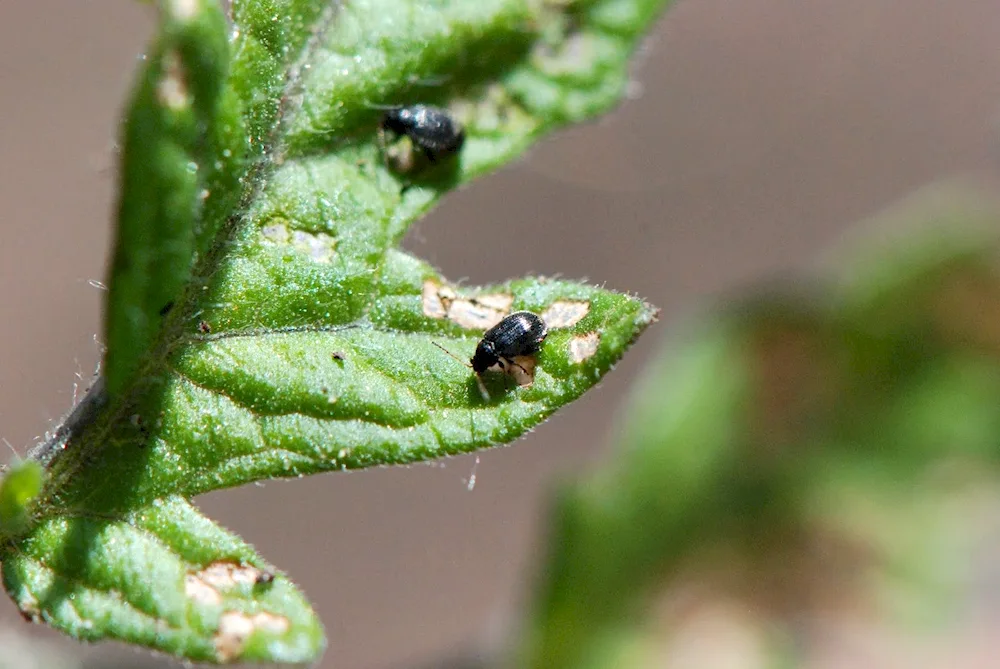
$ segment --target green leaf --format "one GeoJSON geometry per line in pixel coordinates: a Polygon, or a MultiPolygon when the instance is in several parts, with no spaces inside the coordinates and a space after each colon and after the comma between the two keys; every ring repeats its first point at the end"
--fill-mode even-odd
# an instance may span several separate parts
{"type": "Polygon", "coordinates": [[[25,510],[34,524],[0,529],[5,586],[26,613],[84,639],[117,638],[193,660],[310,662],[323,646],[317,621],[288,583],[275,580],[275,600],[265,591],[239,589],[220,606],[192,600],[183,579],[218,562],[261,565],[258,558],[184,505],[195,494],[261,479],[424,460],[510,442],[597,383],[655,317],[656,309],[633,297],[573,282],[535,277],[477,287],[452,285],[434,269],[396,248],[409,225],[449,190],[516,157],[545,132],[609,109],[625,91],[629,53],[665,0],[642,0],[554,3],[519,0],[399,1],[236,0],[227,27],[215,5],[203,0],[163,0],[161,28],[142,68],[125,122],[118,232],[108,294],[105,375],[53,437],[32,453],[46,468],[45,486],[25,510]],[[516,376],[486,373],[487,400],[465,364],[486,329],[519,308],[544,316],[551,330],[538,356],[520,361],[516,376]],[[457,156],[437,161],[423,160],[407,137],[379,139],[384,106],[416,103],[442,106],[465,127],[466,142],[457,156]],[[278,616],[288,623],[281,633],[261,628],[233,652],[220,653],[217,641],[229,611],[278,616]]]}
{"type": "Polygon", "coordinates": [[[44,476],[44,472],[40,464],[34,461],[28,460],[15,463],[0,476],[0,530],[5,534],[13,534],[23,531],[29,520],[29,506],[41,492],[44,476]]]}
{"type": "Polygon", "coordinates": [[[161,31],[151,46],[134,91],[123,131],[117,241],[112,260],[105,325],[106,356],[104,371],[111,394],[119,394],[138,370],[140,358],[153,345],[163,315],[179,297],[190,275],[203,175],[198,167],[213,160],[212,144],[207,138],[216,121],[216,112],[226,75],[228,52],[225,36],[225,20],[215,0],[172,0],[161,3],[161,31]]]}
{"type": "Polygon", "coordinates": [[[181,497],[165,498],[115,519],[84,515],[51,517],[44,522],[3,561],[3,585],[28,619],[43,620],[82,640],[101,640],[113,629],[117,637],[192,660],[224,663],[234,660],[269,662],[307,662],[322,650],[324,643],[320,625],[299,590],[256,555],[252,548],[206,519],[181,497]]]}

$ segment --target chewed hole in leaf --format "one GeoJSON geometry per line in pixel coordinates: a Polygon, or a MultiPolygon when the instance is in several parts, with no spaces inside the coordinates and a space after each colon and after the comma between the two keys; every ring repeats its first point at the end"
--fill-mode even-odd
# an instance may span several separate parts
{"type": "Polygon", "coordinates": [[[585,301],[558,300],[550,305],[541,315],[548,328],[552,329],[559,328],[567,328],[573,326],[585,317],[590,312],[590,303],[585,301]]]}
{"type": "Polygon", "coordinates": [[[448,308],[448,319],[466,329],[479,330],[486,330],[498,324],[507,314],[509,310],[501,310],[482,304],[475,300],[461,299],[455,299],[448,308]]]}
{"type": "Polygon", "coordinates": [[[526,387],[532,385],[535,378],[535,370],[537,362],[535,356],[518,356],[512,359],[512,363],[506,371],[515,381],[521,387],[526,387]]]}
{"type": "Polygon", "coordinates": [[[274,635],[281,635],[289,630],[289,622],[287,618],[269,613],[262,612],[251,615],[236,611],[231,611],[223,614],[220,618],[218,629],[214,639],[217,657],[220,662],[230,662],[239,659],[252,635],[259,631],[274,635]]]}
{"type": "MultiPolygon", "coordinates": [[[[26,617],[46,622],[80,639],[111,639],[140,644],[187,661],[315,663],[325,644],[319,622],[295,586],[263,569],[253,551],[196,513],[186,500],[200,493],[269,478],[424,461],[511,442],[593,386],[655,316],[655,310],[635,298],[578,283],[528,278],[484,288],[450,285],[428,266],[396,248],[409,226],[447,191],[511,160],[556,126],[606,110],[622,97],[633,38],[603,30],[573,3],[469,0],[421,5],[420,11],[391,12],[391,4],[294,2],[275,14],[271,3],[170,0],[159,4],[161,27],[143,67],[123,128],[119,225],[109,283],[101,402],[82,431],[74,420],[39,499],[53,503],[34,515],[20,496],[0,518],[0,559],[5,587],[26,617]],[[516,309],[543,313],[549,327],[598,331],[585,365],[568,364],[567,343],[576,332],[558,332],[538,357],[518,357],[483,381],[491,393],[485,402],[466,363],[481,335],[516,309]],[[433,160],[407,136],[379,144],[376,104],[438,104],[466,128],[466,143],[446,161],[433,160]],[[66,537],[90,538],[85,569],[66,568],[66,537]],[[10,536],[18,517],[32,521],[22,537],[10,536]],[[448,360],[434,344],[439,338],[460,360],[448,360]]],[[[630,21],[630,36],[648,18],[630,21]]]]}
{"type": "Polygon", "coordinates": [[[272,579],[274,575],[251,565],[241,564],[228,561],[219,561],[212,563],[198,572],[189,576],[196,579],[218,591],[224,591],[240,587],[254,586],[272,579]]]}
{"type": "Polygon", "coordinates": [[[165,73],[162,79],[157,84],[157,95],[160,102],[164,107],[177,111],[182,110],[189,106],[190,101],[187,86],[184,80],[183,70],[180,59],[176,52],[170,51],[164,55],[163,64],[165,73]]]}
{"type": "Polygon", "coordinates": [[[600,341],[600,333],[596,332],[591,332],[586,334],[574,337],[568,343],[570,361],[576,364],[580,364],[587,360],[597,352],[600,341]]]}
{"type": "Polygon", "coordinates": [[[218,590],[197,575],[189,574],[185,578],[185,595],[198,606],[221,606],[222,598],[218,590]]]}
{"type": "Polygon", "coordinates": [[[489,329],[501,321],[510,311],[515,297],[508,293],[492,293],[479,295],[472,298],[461,297],[449,286],[441,284],[435,280],[429,279],[424,282],[422,292],[422,304],[424,316],[441,319],[446,318],[466,329],[479,330],[489,329]]]}
{"type": "Polygon", "coordinates": [[[284,222],[273,222],[261,228],[260,235],[263,242],[270,245],[290,247],[314,261],[320,263],[330,263],[334,257],[337,241],[335,237],[322,232],[313,233],[292,229],[284,222]]]}

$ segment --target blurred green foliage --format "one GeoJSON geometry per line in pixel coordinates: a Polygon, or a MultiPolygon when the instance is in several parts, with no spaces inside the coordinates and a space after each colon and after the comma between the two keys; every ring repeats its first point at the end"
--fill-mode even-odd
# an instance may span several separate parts
{"type": "MultiPolygon", "coordinates": [[[[546,568],[516,666],[547,668],[710,666],[728,656],[727,666],[805,666],[822,654],[822,630],[846,624],[863,625],[859,643],[875,638],[890,647],[895,634],[910,640],[951,627],[980,565],[1000,504],[997,481],[1000,446],[1000,205],[953,189],[933,189],[880,219],[832,275],[807,278],[797,285],[775,286],[705,315],[682,336],[673,338],[636,387],[609,465],[589,478],[564,489],[555,507],[546,568]]],[[[896,648],[904,658],[914,651],[908,640],[896,648]]],[[[886,656],[863,666],[886,666],[886,656]]]]}

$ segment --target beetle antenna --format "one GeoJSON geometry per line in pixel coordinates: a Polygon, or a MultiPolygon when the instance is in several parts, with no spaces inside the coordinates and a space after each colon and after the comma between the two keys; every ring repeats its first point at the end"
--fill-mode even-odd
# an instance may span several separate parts
{"type": "Polygon", "coordinates": [[[373,102],[367,99],[363,101],[364,107],[371,109],[385,111],[395,110],[400,108],[400,105],[396,104],[386,104],[373,102]]]}
{"type": "MultiPolygon", "coordinates": [[[[485,402],[489,402],[490,396],[479,373],[475,373],[475,376],[478,388],[482,397],[485,402]]],[[[443,351],[448,355],[465,366],[470,368],[472,367],[471,363],[464,361],[438,343],[432,341],[431,343],[443,351]]]]}
{"type": "Polygon", "coordinates": [[[471,368],[471,363],[465,361],[460,358],[436,342],[430,342],[443,351],[448,355],[465,366],[471,368]]]}

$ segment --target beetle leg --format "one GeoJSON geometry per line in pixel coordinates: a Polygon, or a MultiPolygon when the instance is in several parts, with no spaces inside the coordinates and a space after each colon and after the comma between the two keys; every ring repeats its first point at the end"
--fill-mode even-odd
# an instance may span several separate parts
{"type": "Polygon", "coordinates": [[[490,396],[482,379],[479,374],[475,374],[477,385],[481,395],[484,402],[490,402],[490,396]]]}

